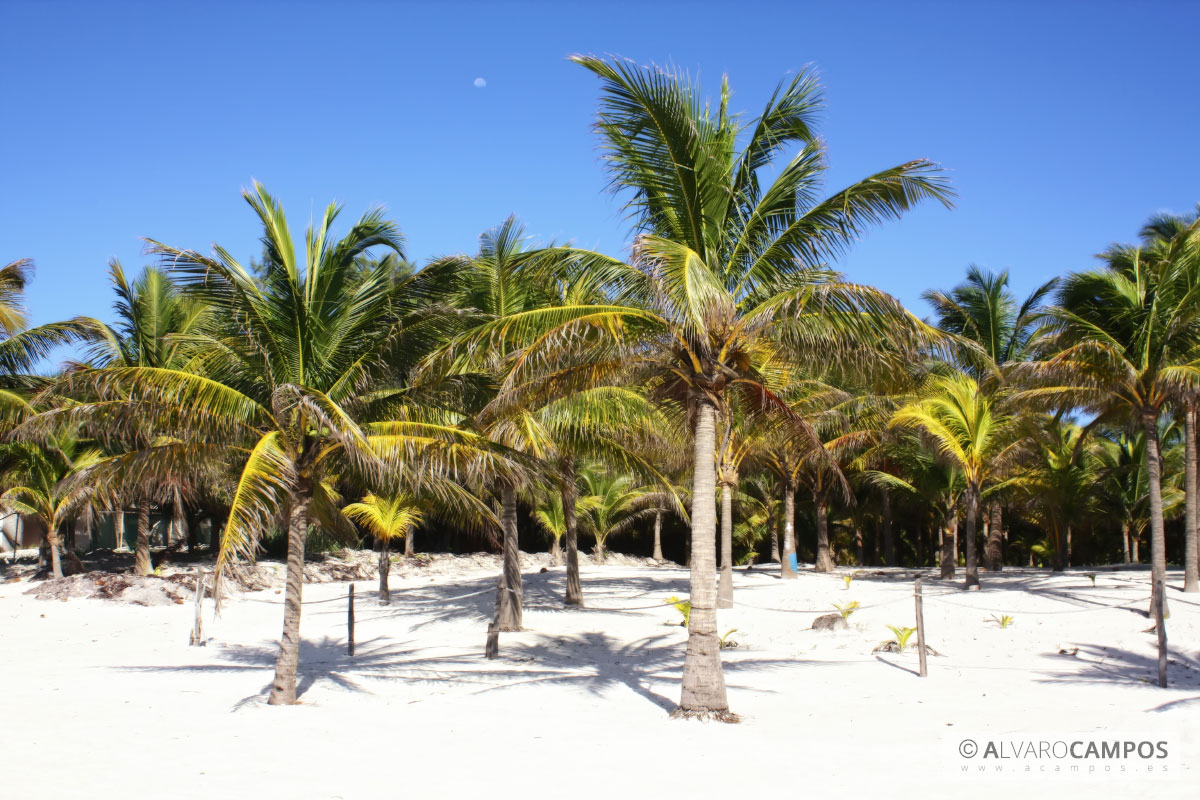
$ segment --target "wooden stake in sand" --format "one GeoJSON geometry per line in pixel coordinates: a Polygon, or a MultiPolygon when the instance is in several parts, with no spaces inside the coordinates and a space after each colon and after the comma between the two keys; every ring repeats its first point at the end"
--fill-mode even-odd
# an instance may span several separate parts
{"type": "Polygon", "coordinates": [[[348,627],[348,656],[354,656],[355,652],[355,636],[354,632],[355,624],[355,612],[354,608],[355,590],[354,584],[350,582],[348,600],[348,617],[347,621],[348,627]]]}
{"type": "Polygon", "coordinates": [[[1164,619],[1164,609],[1165,593],[1163,580],[1155,581],[1154,591],[1156,595],[1155,608],[1155,627],[1157,636],[1158,654],[1158,685],[1162,688],[1167,688],[1167,643],[1164,619]]]}
{"type": "Polygon", "coordinates": [[[918,577],[915,582],[914,591],[916,624],[917,628],[919,661],[919,677],[927,677],[926,649],[923,612],[922,579],[918,577]]]}
{"type": "Polygon", "coordinates": [[[197,578],[195,600],[195,616],[194,627],[189,640],[189,646],[204,646],[202,623],[202,602],[204,590],[205,576],[204,571],[199,571],[197,578]]]}

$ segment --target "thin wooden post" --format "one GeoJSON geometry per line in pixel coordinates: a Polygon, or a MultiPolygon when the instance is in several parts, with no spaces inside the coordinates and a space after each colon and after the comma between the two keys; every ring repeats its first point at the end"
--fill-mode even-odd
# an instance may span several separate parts
{"type": "Polygon", "coordinates": [[[918,577],[915,582],[914,590],[915,604],[915,611],[918,641],[919,663],[919,677],[927,677],[927,669],[925,635],[923,611],[922,578],[918,577]]]}
{"type": "Polygon", "coordinates": [[[348,617],[347,621],[348,627],[348,656],[354,656],[355,652],[355,611],[354,609],[355,587],[352,581],[349,586],[348,605],[348,617]]]}
{"type": "Polygon", "coordinates": [[[194,627],[189,640],[189,646],[204,646],[202,622],[202,601],[204,589],[205,575],[202,569],[198,574],[197,578],[195,598],[195,614],[194,627]]]}
{"type": "Polygon", "coordinates": [[[1158,685],[1162,688],[1167,688],[1167,643],[1164,619],[1164,608],[1165,594],[1163,580],[1155,581],[1154,591],[1156,595],[1155,610],[1158,653],[1158,685]]]}

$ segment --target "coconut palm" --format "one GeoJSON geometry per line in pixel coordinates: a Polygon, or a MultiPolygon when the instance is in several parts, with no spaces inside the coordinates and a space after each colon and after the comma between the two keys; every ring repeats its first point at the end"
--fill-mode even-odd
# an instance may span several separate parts
{"type": "Polygon", "coordinates": [[[1070,566],[1073,532],[1095,513],[1097,506],[1100,463],[1097,451],[1098,440],[1089,436],[1081,426],[1059,420],[1049,419],[1037,436],[1027,466],[1005,483],[1030,500],[1029,515],[1049,537],[1049,547],[1039,555],[1048,556],[1056,572],[1070,566]]]}
{"type": "MultiPolygon", "coordinates": [[[[207,307],[195,298],[183,295],[165,271],[152,267],[145,268],[138,279],[130,283],[120,262],[114,259],[109,262],[110,280],[116,294],[114,306],[118,322],[115,326],[99,324],[96,338],[86,352],[87,362],[92,367],[145,367],[169,369],[182,367],[181,342],[179,338],[199,329],[205,322],[207,307]]],[[[149,507],[155,495],[167,495],[178,510],[185,487],[165,486],[152,476],[150,485],[132,488],[137,510],[138,523],[135,542],[135,572],[146,576],[152,569],[149,551],[149,507]]],[[[123,539],[124,498],[118,495],[114,513],[118,547],[123,539]]],[[[135,441],[124,446],[136,449],[142,444],[135,441]]]]}
{"type": "MultiPolygon", "coordinates": [[[[947,292],[931,290],[921,295],[933,308],[940,328],[956,335],[977,346],[962,348],[957,354],[958,365],[980,381],[983,391],[992,392],[1003,388],[1002,371],[1009,364],[1028,359],[1028,347],[1046,298],[1057,284],[1057,279],[1052,279],[1038,287],[1020,302],[1009,288],[1009,272],[994,273],[972,265],[968,269],[965,281],[947,292]]],[[[984,508],[985,544],[985,560],[990,571],[998,571],[1001,567],[1002,512],[999,502],[992,502],[990,516],[984,508]]]]}
{"type": "Polygon", "coordinates": [[[939,327],[979,346],[964,349],[958,354],[966,370],[978,379],[987,374],[993,374],[1003,365],[1024,359],[1045,299],[1058,283],[1055,278],[1038,287],[1019,304],[1009,288],[1009,273],[1005,271],[997,274],[971,264],[967,271],[966,280],[949,291],[929,290],[921,295],[933,307],[939,327]]]}
{"type": "Polygon", "coordinates": [[[1047,310],[1038,346],[1045,355],[1042,360],[1021,366],[1013,374],[1030,385],[1022,395],[1028,401],[1061,408],[1075,405],[1100,424],[1132,415],[1145,431],[1150,514],[1152,580],[1164,581],[1166,564],[1162,487],[1163,479],[1159,421],[1170,403],[1192,395],[1200,383],[1200,220],[1190,225],[1189,232],[1164,241],[1144,231],[1141,246],[1113,245],[1100,256],[1105,265],[1102,269],[1072,274],[1064,278],[1056,294],[1055,305],[1047,310]]]}
{"type": "MultiPolygon", "coordinates": [[[[369,391],[373,380],[386,387],[392,373],[385,357],[403,347],[407,324],[426,317],[445,274],[427,270],[398,282],[382,267],[362,273],[357,259],[376,246],[402,253],[402,237],[378,208],[362,216],[340,240],[330,231],[341,208],[330,204],[297,253],[282,207],[260,184],[242,193],[263,227],[264,261],[258,279],[218,245],[211,256],[150,241],[150,251],[162,258],[179,287],[212,309],[210,325],[185,337],[186,368],[133,366],[81,371],[64,379],[61,391],[89,399],[66,410],[65,418],[90,421],[112,438],[146,430],[169,439],[98,465],[97,473],[136,483],[139,476],[177,471],[198,473],[217,460],[234,466],[239,475],[220,543],[216,569],[217,583],[235,560],[252,559],[260,537],[281,520],[287,531],[287,566],[283,633],[269,700],[273,704],[295,702],[305,541],[311,523],[333,531],[349,528],[329,489],[343,474],[377,478],[403,460],[408,467],[400,472],[413,494],[425,474],[410,464],[415,452],[439,441],[446,449],[462,445],[466,437],[443,427],[389,417],[376,422],[366,417],[378,399],[369,391]]],[[[479,506],[473,494],[456,481],[428,479],[419,489],[440,492],[444,501],[479,506]]]]}
{"type": "Polygon", "coordinates": [[[1014,418],[1006,411],[1000,397],[983,392],[975,379],[964,373],[933,377],[919,400],[897,410],[892,419],[892,426],[905,426],[921,431],[939,454],[962,472],[966,485],[964,500],[966,507],[966,588],[979,585],[976,538],[981,495],[986,483],[996,481],[1021,453],[1025,442],[1018,434],[1014,418]]]}
{"type": "Polygon", "coordinates": [[[379,599],[384,604],[390,604],[390,592],[388,581],[390,570],[390,544],[392,540],[406,537],[421,520],[422,516],[421,510],[414,504],[412,498],[401,495],[388,497],[371,494],[360,501],[346,506],[342,510],[347,517],[359,524],[380,543],[379,570],[379,599]]]}
{"type": "Polygon", "coordinates": [[[0,484],[9,487],[0,497],[0,506],[39,520],[45,528],[45,538],[50,556],[53,577],[63,577],[59,536],[60,528],[75,518],[91,498],[91,487],[70,480],[72,475],[89,467],[101,458],[100,451],[63,432],[38,444],[20,442],[0,444],[0,484]]]}
{"type": "Polygon", "coordinates": [[[593,558],[598,563],[604,563],[607,551],[607,541],[611,536],[630,531],[639,522],[659,514],[670,506],[671,496],[659,486],[637,486],[633,475],[615,472],[598,465],[580,471],[579,479],[582,490],[580,498],[580,517],[583,529],[594,538],[593,558]]]}
{"type": "Polygon", "coordinates": [[[615,283],[611,303],[556,307],[517,316],[479,333],[477,345],[525,349],[522,371],[529,374],[623,373],[658,399],[685,409],[693,447],[691,616],[679,714],[724,717],[729,715],[716,631],[715,552],[716,423],[735,394],[750,407],[776,407],[769,390],[777,369],[857,354],[882,341],[899,341],[910,347],[928,344],[931,332],[885,293],[847,282],[825,264],[848,248],[868,226],[898,216],[924,198],[949,202],[950,192],[932,163],[918,160],[879,173],[823,200],[815,199],[825,167],[824,148],[811,126],[820,100],[816,81],[804,72],[777,90],[762,115],[746,124],[729,113],[727,85],[715,110],[702,104],[699,90],[678,73],[577,55],[573,60],[600,76],[603,91],[598,125],[614,190],[628,193],[627,207],[638,229],[630,268],[613,260],[593,259],[615,283]],[[778,152],[792,146],[799,150],[767,186],[762,183],[778,152]]]}
{"type": "Polygon", "coordinates": [[[58,346],[75,342],[85,342],[96,336],[101,323],[89,317],[76,317],[70,320],[29,327],[23,296],[25,288],[33,273],[33,260],[21,259],[0,267],[0,410],[14,405],[19,414],[22,402],[32,389],[43,387],[47,382],[45,378],[30,373],[58,346]]]}
{"type": "MultiPolygon", "coordinates": [[[[1200,389],[1185,388],[1177,399],[1177,413],[1182,418],[1185,447],[1185,551],[1184,556],[1185,592],[1200,592],[1200,467],[1197,462],[1197,414],[1200,407],[1200,389]]],[[[1160,214],[1148,221],[1141,231],[1142,240],[1157,258],[1176,262],[1192,276],[1192,280],[1200,281],[1200,208],[1197,213],[1187,216],[1160,214]]]]}
{"type": "MultiPolygon", "coordinates": [[[[423,369],[424,379],[458,381],[472,392],[459,404],[470,410],[463,423],[512,452],[522,454],[535,471],[554,481],[560,488],[567,567],[565,604],[583,605],[577,547],[577,514],[576,462],[584,458],[607,457],[624,463],[666,484],[646,454],[661,451],[662,417],[640,392],[613,385],[611,370],[599,369],[587,375],[576,372],[557,381],[542,374],[529,375],[523,351],[493,337],[494,331],[505,331],[531,315],[556,314],[558,309],[590,308],[605,298],[607,275],[602,257],[570,247],[534,247],[522,225],[513,217],[481,235],[478,254],[444,259],[442,263],[454,265],[464,282],[456,304],[466,310],[465,329],[430,357],[423,369]]],[[[504,524],[502,577],[497,598],[499,630],[521,630],[522,600],[517,524],[518,486],[497,485],[504,524]]]]}

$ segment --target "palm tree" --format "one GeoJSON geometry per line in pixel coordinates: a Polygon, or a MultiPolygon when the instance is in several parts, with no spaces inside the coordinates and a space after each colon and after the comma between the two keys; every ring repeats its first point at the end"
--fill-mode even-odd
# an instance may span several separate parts
{"type": "MultiPolygon", "coordinates": [[[[305,542],[310,525],[317,522],[331,532],[349,528],[329,489],[339,476],[353,474],[380,479],[386,468],[439,440],[465,438],[442,427],[388,417],[356,421],[355,412],[373,412],[372,380],[386,387],[391,373],[384,357],[403,347],[407,323],[424,318],[445,274],[432,269],[395,282],[384,265],[362,273],[358,258],[376,246],[402,253],[401,235],[379,208],[362,216],[340,240],[330,234],[341,208],[330,204],[297,253],[282,207],[261,185],[242,193],[263,226],[264,261],[258,279],[218,245],[212,257],[150,241],[150,251],[163,259],[180,288],[211,308],[211,324],[187,337],[186,368],[133,366],[81,371],[64,379],[62,391],[73,396],[92,394],[91,400],[65,410],[67,419],[89,419],[110,437],[135,429],[170,435],[171,439],[98,465],[108,474],[125,473],[124,478],[175,471],[199,472],[216,459],[234,464],[239,474],[217,560],[217,582],[235,559],[252,559],[260,536],[282,518],[287,531],[287,570],[283,632],[269,703],[295,702],[305,542]]],[[[400,471],[410,492],[440,491],[444,500],[479,506],[478,500],[456,481],[425,479],[422,472],[409,468],[400,471]]]]}
{"type": "Polygon", "coordinates": [[[363,526],[380,544],[379,569],[379,599],[384,604],[390,604],[390,592],[388,581],[390,570],[389,546],[392,540],[406,537],[422,519],[421,510],[415,506],[411,498],[403,496],[383,497],[371,494],[360,501],[346,506],[342,510],[347,517],[363,526]]]}
{"type": "MultiPolygon", "coordinates": [[[[205,324],[207,307],[193,296],[184,296],[164,270],[148,267],[135,282],[129,281],[120,262],[114,259],[109,262],[110,279],[117,297],[114,306],[118,321],[116,326],[98,325],[96,338],[87,351],[87,363],[94,367],[142,367],[170,369],[182,366],[181,339],[205,324]]],[[[149,507],[155,494],[165,493],[157,476],[150,476],[150,484],[134,488],[138,522],[135,549],[135,573],[147,576],[152,570],[149,548],[149,507]]],[[[114,518],[118,548],[123,538],[124,498],[117,496],[114,510],[114,518]]],[[[177,486],[166,491],[177,507],[180,502],[181,489],[177,486]]],[[[124,445],[135,450],[140,445],[135,440],[124,445]]]]}
{"type": "Polygon", "coordinates": [[[583,490],[579,502],[583,527],[596,540],[592,558],[598,563],[603,563],[607,552],[607,541],[613,535],[630,531],[637,522],[658,514],[667,509],[671,497],[658,486],[637,486],[633,475],[616,473],[597,465],[581,471],[579,477],[583,490]]]}
{"type": "Polygon", "coordinates": [[[0,505],[18,513],[36,518],[45,527],[45,538],[50,554],[53,577],[63,577],[60,549],[59,532],[91,500],[92,490],[86,483],[72,482],[71,477],[100,460],[101,452],[66,434],[60,434],[38,444],[20,442],[0,444],[0,483],[9,487],[0,497],[0,505]]]}
{"type": "Polygon", "coordinates": [[[1050,546],[1047,553],[1055,571],[1061,571],[1070,565],[1073,534],[1085,520],[1094,514],[1097,506],[1100,462],[1097,456],[1098,439],[1089,438],[1086,431],[1078,425],[1050,418],[1034,438],[1029,464],[1005,483],[1030,499],[1030,516],[1048,535],[1050,546]]]}
{"type": "MultiPolygon", "coordinates": [[[[1197,414],[1200,407],[1200,391],[1193,387],[1181,391],[1177,403],[1183,423],[1185,447],[1185,544],[1184,565],[1185,579],[1184,592],[1200,592],[1200,467],[1197,462],[1197,414]]],[[[1200,205],[1197,213],[1187,216],[1164,214],[1153,217],[1141,230],[1142,240],[1157,258],[1178,263],[1191,274],[1194,280],[1200,281],[1200,205]]]]}
{"type": "MultiPolygon", "coordinates": [[[[956,359],[964,370],[979,380],[983,391],[994,392],[1003,388],[1003,370],[1010,364],[1027,359],[1029,345],[1045,300],[1058,283],[1057,279],[1052,279],[1038,287],[1019,303],[1016,296],[1009,290],[1009,272],[993,273],[973,265],[968,268],[966,280],[948,292],[930,290],[921,295],[934,309],[939,327],[976,346],[961,348],[956,359]]],[[[993,503],[990,518],[984,509],[984,522],[986,530],[985,558],[989,571],[1001,570],[1002,511],[999,503],[993,503]]]]}
{"type": "MultiPolygon", "coordinates": [[[[463,423],[509,451],[521,455],[532,470],[548,476],[559,486],[567,566],[565,605],[583,605],[578,559],[576,463],[583,458],[605,457],[623,462],[665,483],[645,453],[661,450],[662,418],[641,393],[614,385],[610,370],[600,369],[579,382],[570,376],[560,382],[536,372],[532,376],[524,353],[492,335],[521,325],[529,315],[556,314],[558,309],[590,308],[605,298],[603,257],[569,247],[533,247],[517,219],[513,217],[481,235],[478,254],[444,259],[441,263],[455,266],[464,282],[456,302],[468,315],[463,331],[434,353],[423,367],[424,380],[455,382],[470,389],[459,405],[470,410],[463,423]]],[[[498,626],[501,631],[522,629],[522,601],[517,524],[518,486],[497,485],[504,523],[502,578],[497,592],[498,626]]]]}
{"type": "Polygon", "coordinates": [[[89,317],[78,317],[62,322],[51,323],[29,328],[23,300],[24,290],[33,273],[33,260],[21,259],[0,267],[0,408],[14,404],[19,409],[31,390],[45,386],[47,379],[31,374],[32,370],[60,345],[88,341],[97,334],[100,323],[89,317]]]}
{"type": "Polygon", "coordinates": [[[824,149],[811,126],[820,100],[816,81],[805,72],[779,88],[762,115],[746,125],[728,113],[728,86],[715,110],[702,105],[698,89],[673,72],[577,55],[574,60],[601,77],[603,94],[598,125],[614,190],[629,192],[627,206],[638,229],[631,266],[597,257],[591,261],[615,282],[610,303],[561,306],[528,313],[489,328],[477,342],[525,350],[526,369],[542,366],[550,374],[624,374],[656,398],[685,409],[693,446],[691,613],[679,714],[729,717],[716,628],[715,555],[716,422],[734,395],[751,408],[778,408],[769,390],[777,369],[859,353],[889,338],[911,347],[928,345],[932,332],[883,292],[847,282],[825,263],[848,248],[868,226],[899,215],[924,198],[949,203],[950,192],[932,163],[921,160],[888,169],[820,201],[815,200],[825,168],[824,149]],[[777,153],[794,145],[799,151],[767,186],[762,183],[777,153]]]}
{"type": "Polygon", "coordinates": [[[1008,288],[1009,276],[1007,270],[997,274],[972,265],[968,268],[966,280],[948,292],[930,289],[921,295],[934,308],[939,328],[961,337],[978,346],[964,349],[958,354],[965,370],[977,378],[995,373],[1004,365],[1025,359],[1044,300],[1057,284],[1057,279],[1053,279],[1038,287],[1018,305],[1017,299],[1008,288]]]}
{"type": "Polygon", "coordinates": [[[1015,460],[1024,444],[1024,439],[1016,434],[1014,419],[1007,413],[996,396],[984,393],[973,377],[960,373],[932,378],[921,399],[896,411],[892,419],[892,426],[905,426],[921,431],[940,455],[962,472],[966,485],[965,497],[966,511],[966,588],[979,585],[976,549],[976,534],[981,496],[985,483],[997,480],[1002,470],[1015,460]]]}
{"type": "Polygon", "coordinates": [[[1057,407],[1075,406],[1094,417],[1093,425],[1132,415],[1145,431],[1150,514],[1152,580],[1164,581],[1166,564],[1162,485],[1162,458],[1158,423],[1169,404],[1193,393],[1200,381],[1200,220],[1191,224],[1190,233],[1164,242],[1144,231],[1142,246],[1113,245],[1101,255],[1105,268],[1070,275],[1061,282],[1053,306],[1047,310],[1039,344],[1044,360],[1019,366],[1013,374],[1030,384],[1022,396],[1027,400],[1057,407]]]}
{"type": "MultiPolygon", "coordinates": [[[[1140,562],[1140,540],[1148,528],[1150,519],[1149,494],[1145,454],[1145,435],[1141,430],[1117,429],[1096,437],[1094,442],[1098,473],[1096,502],[1102,515],[1118,523],[1120,530],[1124,563],[1136,563],[1140,562]]],[[[1179,487],[1180,463],[1185,460],[1185,447],[1178,446],[1163,449],[1164,474],[1173,477],[1164,482],[1162,491],[1164,517],[1173,517],[1185,502],[1185,492],[1179,487]]],[[[1160,434],[1161,441],[1167,439],[1160,434]]]]}

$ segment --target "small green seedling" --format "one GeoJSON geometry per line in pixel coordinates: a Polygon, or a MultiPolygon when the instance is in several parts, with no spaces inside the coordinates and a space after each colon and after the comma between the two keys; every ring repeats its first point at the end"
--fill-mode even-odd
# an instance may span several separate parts
{"type": "Polygon", "coordinates": [[[860,607],[859,601],[852,601],[845,605],[833,604],[834,608],[839,612],[843,620],[848,620],[851,615],[860,607]]]}
{"type": "Polygon", "coordinates": [[[672,604],[679,612],[682,616],[681,626],[687,628],[690,624],[691,603],[687,600],[682,600],[676,596],[672,596],[667,599],[667,602],[672,604]]]}
{"type": "Polygon", "coordinates": [[[895,641],[901,653],[905,650],[909,638],[915,633],[917,629],[912,627],[906,627],[902,626],[898,627],[889,625],[887,627],[892,631],[895,637],[895,641]]]}
{"type": "Polygon", "coordinates": [[[728,630],[724,635],[722,635],[719,640],[719,649],[731,649],[737,647],[737,643],[729,640],[729,636],[738,630],[736,628],[728,630]]]}
{"type": "Polygon", "coordinates": [[[1086,575],[1091,581],[1093,586],[1095,588],[1097,575],[1094,573],[1090,573],[1086,575]]]}
{"type": "Polygon", "coordinates": [[[1009,615],[1005,615],[998,617],[993,615],[989,621],[996,623],[1002,630],[1010,626],[1014,623],[1014,618],[1009,615]]]}
{"type": "Polygon", "coordinates": [[[845,585],[845,589],[849,591],[854,575],[844,575],[843,578],[845,585]]]}

